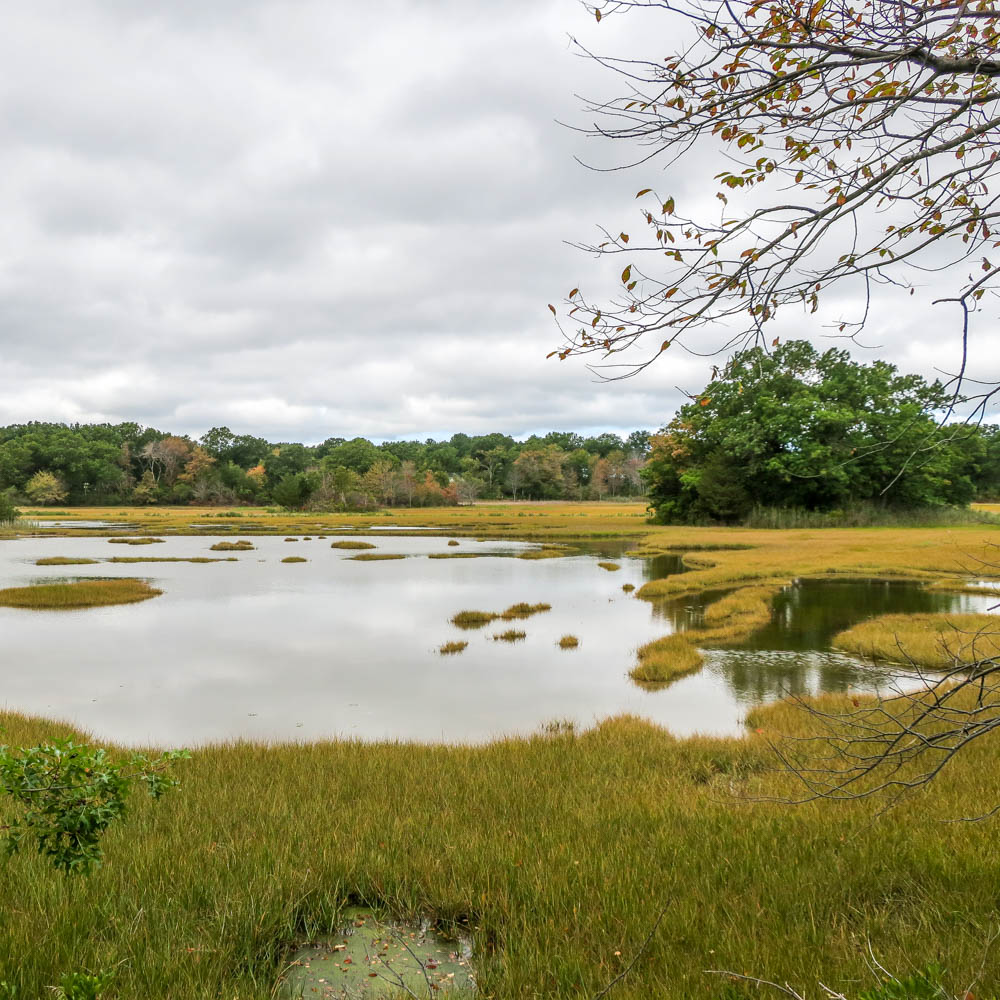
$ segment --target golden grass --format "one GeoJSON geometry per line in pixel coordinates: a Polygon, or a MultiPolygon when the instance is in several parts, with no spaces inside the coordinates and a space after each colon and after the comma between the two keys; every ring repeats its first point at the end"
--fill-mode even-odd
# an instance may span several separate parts
{"type": "Polygon", "coordinates": [[[518,554],[517,558],[527,560],[538,560],[563,557],[569,554],[566,550],[554,548],[544,548],[535,550],[528,550],[518,554]]]}
{"type": "Polygon", "coordinates": [[[432,553],[428,554],[428,558],[433,559],[463,559],[480,558],[485,554],[474,552],[461,552],[453,553],[445,552],[443,553],[432,553]]]}
{"type": "Polygon", "coordinates": [[[637,651],[637,664],[630,672],[630,677],[635,681],[654,684],[666,684],[699,670],[703,664],[703,656],[684,635],[670,634],[640,647],[637,651]]]}
{"type": "Polygon", "coordinates": [[[35,560],[35,565],[40,566],[55,566],[96,564],[98,560],[87,558],[57,557],[46,557],[35,560]]]}
{"type": "Polygon", "coordinates": [[[105,560],[107,563],[121,564],[168,563],[187,563],[202,564],[228,562],[237,562],[236,557],[173,557],[135,556],[131,557],[118,556],[105,560]]]}
{"type": "Polygon", "coordinates": [[[140,579],[85,580],[0,589],[0,606],[26,609],[49,610],[74,609],[139,602],[160,595],[162,591],[140,579]]]}
{"type": "Polygon", "coordinates": [[[376,545],[363,541],[347,540],[333,541],[330,547],[334,549],[345,549],[356,550],[375,549],[376,545]]]}
{"type": "Polygon", "coordinates": [[[557,645],[563,649],[569,649],[578,647],[580,642],[577,636],[569,634],[562,636],[558,641],[557,645]]]}
{"type": "Polygon", "coordinates": [[[294,556],[289,556],[281,559],[281,563],[303,563],[308,562],[308,559],[304,557],[294,556]]]}
{"type": "Polygon", "coordinates": [[[146,545],[165,542],[165,539],[153,537],[113,537],[108,539],[108,543],[135,545],[146,545]]]}
{"type": "Polygon", "coordinates": [[[859,624],[837,635],[832,642],[835,647],[876,660],[909,663],[930,668],[942,668],[1000,655],[1000,618],[990,614],[913,614],[882,616],[859,624]]]}
{"type": "Polygon", "coordinates": [[[622,585],[622,592],[629,593],[635,590],[635,585],[631,583],[627,583],[622,585]]]}
{"type": "Polygon", "coordinates": [[[462,652],[470,644],[466,641],[449,641],[440,646],[438,652],[442,655],[456,654],[462,652]]]}
{"type": "Polygon", "coordinates": [[[405,554],[395,553],[364,552],[347,558],[354,561],[372,561],[395,560],[407,558],[405,554]]]}
{"type": "Polygon", "coordinates": [[[545,612],[551,610],[551,605],[545,602],[533,604],[525,602],[519,602],[509,607],[499,615],[500,618],[507,621],[527,618],[539,613],[545,612]]]}
{"type": "Polygon", "coordinates": [[[612,572],[620,570],[621,568],[620,564],[609,561],[600,561],[597,565],[601,568],[607,571],[612,572]]]}
{"type": "Polygon", "coordinates": [[[457,546],[460,544],[458,540],[454,539],[450,539],[447,544],[450,546],[457,546]]]}
{"type": "Polygon", "coordinates": [[[509,629],[501,633],[494,634],[492,638],[496,641],[501,641],[511,643],[525,639],[527,635],[526,632],[514,629],[509,629]]]}
{"type": "Polygon", "coordinates": [[[300,539],[296,537],[285,537],[284,540],[286,542],[296,542],[300,541],[300,539]]]}
{"type": "Polygon", "coordinates": [[[253,543],[247,540],[240,540],[235,542],[221,541],[210,546],[211,551],[250,551],[256,548],[253,543]]]}
{"type": "Polygon", "coordinates": [[[463,610],[454,615],[450,620],[451,624],[463,629],[476,629],[484,626],[500,617],[495,613],[476,610],[463,610]]]}
{"type": "Polygon", "coordinates": [[[689,633],[694,641],[701,645],[717,647],[741,643],[755,631],[768,623],[771,619],[773,599],[781,588],[752,586],[742,588],[710,604],[705,611],[703,624],[689,633]]]}

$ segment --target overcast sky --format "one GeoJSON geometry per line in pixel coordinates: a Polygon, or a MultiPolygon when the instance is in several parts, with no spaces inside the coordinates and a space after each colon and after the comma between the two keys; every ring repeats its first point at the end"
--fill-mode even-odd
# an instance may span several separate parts
{"type": "MultiPolygon", "coordinates": [[[[34,0],[5,7],[0,49],[0,420],[135,421],[195,437],[216,424],[278,440],[320,441],[330,436],[439,437],[462,431],[626,430],[662,426],[684,397],[707,381],[709,362],[673,353],[635,380],[598,384],[581,361],[545,360],[558,341],[547,306],[581,283],[613,290],[621,260],[593,261],[563,241],[594,239],[598,223],[615,229],[636,224],[635,192],[651,180],[647,173],[595,173],[573,159],[612,164],[620,156],[556,123],[587,124],[579,96],[612,96],[619,87],[595,66],[573,54],[568,35],[608,52],[674,48],[657,23],[622,17],[598,25],[575,0],[370,0],[363,4],[318,0],[34,0]]],[[[883,315],[867,339],[903,368],[928,374],[953,360],[938,315],[929,320],[925,302],[883,315]]],[[[704,181],[695,166],[672,177],[673,189],[690,191],[704,181]]],[[[991,375],[989,353],[978,353],[978,371],[991,375]]]]}

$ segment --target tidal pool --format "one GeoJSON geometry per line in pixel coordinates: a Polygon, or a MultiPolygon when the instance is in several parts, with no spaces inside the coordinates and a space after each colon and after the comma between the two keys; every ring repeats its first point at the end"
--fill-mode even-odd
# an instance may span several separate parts
{"type": "MultiPolygon", "coordinates": [[[[140,605],[54,612],[0,608],[5,654],[0,683],[0,703],[13,710],[69,720],[103,739],[134,745],[193,745],[225,739],[292,740],[339,738],[472,742],[534,731],[556,719],[587,726],[612,714],[633,713],[665,725],[679,735],[737,733],[749,705],[790,692],[872,689],[892,681],[891,669],[873,669],[828,648],[832,633],[874,614],[913,610],[984,611],[997,601],[992,595],[951,595],[901,583],[806,582],[787,588],[776,600],[774,621],[742,649],[709,652],[704,670],[657,692],[641,691],[628,678],[637,646],[695,621],[704,599],[688,599],[656,607],[623,592],[622,585],[680,569],[679,562],[655,564],[622,556],[625,546],[605,544],[564,558],[533,560],[510,558],[536,545],[521,542],[461,540],[461,549],[448,548],[448,536],[380,536],[377,552],[405,554],[405,559],[365,562],[349,559],[352,552],[330,549],[333,535],[294,546],[307,563],[282,564],[290,549],[281,536],[250,536],[255,550],[237,553],[237,561],[201,564],[161,562],[37,568],[34,560],[48,556],[107,558],[120,553],[102,537],[24,538],[0,543],[0,588],[61,579],[145,577],[164,594],[140,605]],[[500,611],[517,602],[552,604],[552,610],[515,623],[527,636],[515,643],[493,641],[510,623],[496,622],[476,631],[461,631],[448,622],[461,609],[500,611]],[[442,657],[438,648],[454,639],[470,642],[462,653],[442,657]],[[429,554],[474,551],[478,559],[429,559],[429,554]],[[610,556],[623,567],[612,575],[596,565],[610,556]],[[557,643],[567,633],[579,637],[578,648],[560,649],[557,643]]],[[[210,556],[213,536],[174,536],[154,547],[157,558],[210,556]]]]}

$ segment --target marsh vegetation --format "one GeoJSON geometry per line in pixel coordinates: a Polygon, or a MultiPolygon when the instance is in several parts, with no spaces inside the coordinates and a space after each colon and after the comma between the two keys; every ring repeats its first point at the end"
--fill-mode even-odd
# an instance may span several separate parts
{"type": "Polygon", "coordinates": [[[0,607],[46,610],[77,609],[140,602],[159,595],[163,592],[140,579],[107,579],[39,584],[31,586],[0,589],[0,607]]]}

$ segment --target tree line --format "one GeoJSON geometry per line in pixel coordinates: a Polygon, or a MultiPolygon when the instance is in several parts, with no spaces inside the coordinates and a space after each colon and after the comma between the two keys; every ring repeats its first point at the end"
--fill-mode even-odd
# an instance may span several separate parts
{"type": "Polygon", "coordinates": [[[466,503],[478,499],[598,499],[640,496],[645,490],[640,474],[648,450],[650,433],[640,430],[623,438],[611,432],[589,437],[570,432],[554,432],[520,441],[501,433],[473,436],[458,432],[447,440],[388,441],[378,444],[364,438],[332,437],[315,446],[292,442],[275,442],[217,426],[197,440],[133,423],[73,424],[32,422],[0,428],[0,490],[16,501],[39,505],[172,504],[273,504],[289,508],[358,509],[391,505],[421,506],[466,503]]]}

